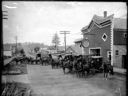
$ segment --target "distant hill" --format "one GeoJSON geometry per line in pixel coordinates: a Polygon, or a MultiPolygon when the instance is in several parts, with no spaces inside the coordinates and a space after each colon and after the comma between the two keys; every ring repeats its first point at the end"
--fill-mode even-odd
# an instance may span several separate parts
{"type": "MultiPolygon", "coordinates": [[[[20,48],[23,48],[25,52],[26,53],[27,53],[34,50],[35,46],[36,47],[44,48],[51,49],[55,50],[54,46],[51,46],[45,45],[42,43],[34,43],[30,42],[32,43],[28,42],[24,42],[26,43],[18,43],[17,45],[20,45],[20,48]]],[[[59,45],[58,50],[61,51],[65,50],[65,47],[66,46],[60,46],[59,45]]],[[[16,46],[16,44],[17,43],[7,43],[5,44],[4,45],[16,46]]],[[[69,45],[67,47],[66,45],[67,49],[69,46],[69,45]]],[[[71,45],[70,46],[74,46],[72,45],[71,45]]]]}
{"type": "Polygon", "coordinates": [[[44,43],[22,43],[23,48],[25,51],[25,53],[27,53],[34,50],[35,47],[43,48],[47,48],[49,46],[42,44],[44,43]]]}

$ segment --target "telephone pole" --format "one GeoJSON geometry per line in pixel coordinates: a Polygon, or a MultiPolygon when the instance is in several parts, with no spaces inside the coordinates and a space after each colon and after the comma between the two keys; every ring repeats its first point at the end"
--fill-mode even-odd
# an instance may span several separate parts
{"type": "Polygon", "coordinates": [[[64,38],[65,46],[65,55],[66,53],[66,35],[71,33],[68,33],[71,31],[60,31],[61,33],[59,34],[64,34],[64,38]]]}
{"type": "Polygon", "coordinates": [[[17,55],[17,36],[15,36],[16,44],[16,57],[17,55]]]}

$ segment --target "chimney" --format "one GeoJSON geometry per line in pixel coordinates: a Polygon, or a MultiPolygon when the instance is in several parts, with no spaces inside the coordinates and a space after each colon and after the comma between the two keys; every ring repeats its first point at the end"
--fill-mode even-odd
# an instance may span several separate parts
{"type": "Polygon", "coordinates": [[[104,11],[104,18],[108,17],[107,16],[107,11],[104,11]]]}

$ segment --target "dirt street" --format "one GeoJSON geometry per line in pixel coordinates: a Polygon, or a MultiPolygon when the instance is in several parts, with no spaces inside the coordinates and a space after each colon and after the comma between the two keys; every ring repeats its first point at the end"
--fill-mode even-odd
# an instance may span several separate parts
{"type": "Polygon", "coordinates": [[[68,74],[64,74],[62,70],[63,69],[52,69],[51,66],[32,65],[29,65],[27,66],[28,70],[28,78],[30,82],[32,88],[35,94],[37,94],[39,96],[118,96],[121,94],[116,94],[114,93],[116,89],[117,86],[113,87],[113,89],[110,88],[113,86],[109,86],[113,84],[108,80],[103,80],[102,76],[100,75],[98,75],[94,77],[82,78],[78,78],[74,75],[68,74]],[[107,85],[107,86],[105,85],[106,83],[107,85]]]}

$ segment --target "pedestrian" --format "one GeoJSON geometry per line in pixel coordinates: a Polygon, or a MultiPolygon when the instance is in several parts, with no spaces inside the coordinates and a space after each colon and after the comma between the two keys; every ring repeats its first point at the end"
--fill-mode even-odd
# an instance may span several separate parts
{"type": "Polygon", "coordinates": [[[109,69],[107,63],[105,62],[104,61],[103,66],[104,77],[107,81],[109,73],[109,69]]]}
{"type": "Polygon", "coordinates": [[[52,65],[52,60],[53,62],[52,56],[53,55],[49,54],[49,64],[52,65]]]}
{"type": "Polygon", "coordinates": [[[115,75],[114,74],[113,67],[110,63],[109,65],[109,76],[115,75]]]}

